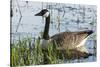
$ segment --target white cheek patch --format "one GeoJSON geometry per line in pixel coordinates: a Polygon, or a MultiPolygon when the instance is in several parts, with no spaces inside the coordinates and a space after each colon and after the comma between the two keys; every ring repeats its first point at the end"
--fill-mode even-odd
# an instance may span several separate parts
{"type": "Polygon", "coordinates": [[[44,17],[48,17],[49,16],[49,12],[47,12],[42,16],[44,17]]]}

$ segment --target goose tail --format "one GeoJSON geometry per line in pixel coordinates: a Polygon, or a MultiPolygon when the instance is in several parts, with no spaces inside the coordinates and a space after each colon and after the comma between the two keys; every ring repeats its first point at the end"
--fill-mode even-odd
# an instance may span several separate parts
{"type": "Polygon", "coordinates": [[[92,34],[93,32],[93,30],[89,30],[85,32],[89,35],[88,36],[92,34]]]}

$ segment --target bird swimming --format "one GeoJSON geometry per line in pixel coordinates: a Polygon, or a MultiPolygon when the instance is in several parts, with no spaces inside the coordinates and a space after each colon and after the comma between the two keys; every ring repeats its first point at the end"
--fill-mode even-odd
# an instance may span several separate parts
{"type": "Polygon", "coordinates": [[[37,16],[43,16],[45,19],[45,25],[43,35],[41,42],[42,47],[46,47],[44,46],[49,42],[56,42],[58,46],[59,51],[60,50],[64,50],[69,49],[70,50],[77,55],[79,54],[79,55],[83,56],[84,54],[87,55],[91,55],[86,48],[85,45],[84,45],[88,38],[93,32],[92,30],[79,31],[73,32],[68,32],[64,31],[66,32],[61,32],[54,35],[50,37],[49,34],[50,19],[50,14],[49,10],[45,9],[42,10],[38,13],[34,15],[37,16]]]}

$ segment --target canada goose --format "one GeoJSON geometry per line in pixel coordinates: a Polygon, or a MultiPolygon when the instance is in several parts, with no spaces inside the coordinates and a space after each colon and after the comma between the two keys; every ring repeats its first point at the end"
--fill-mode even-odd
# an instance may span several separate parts
{"type": "Polygon", "coordinates": [[[35,14],[35,16],[42,16],[46,18],[45,21],[45,26],[42,41],[41,39],[41,43],[42,47],[45,47],[46,43],[50,42],[54,42],[55,41],[57,43],[58,47],[59,50],[63,50],[67,48],[68,49],[73,50],[71,51],[81,52],[79,53],[83,55],[84,52],[85,54],[89,55],[89,53],[85,47],[84,45],[86,41],[90,34],[91,34],[94,32],[91,30],[82,31],[78,32],[79,31],[75,32],[63,32],[56,34],[51,37],[49,37],[49,33],[50,19],[50,12],[46,9],[41,10],[39,13],[35,14]]]}

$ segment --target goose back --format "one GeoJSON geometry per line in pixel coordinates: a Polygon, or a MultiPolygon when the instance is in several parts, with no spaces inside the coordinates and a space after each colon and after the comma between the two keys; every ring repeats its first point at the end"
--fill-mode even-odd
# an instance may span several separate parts
{"type": "Polygon", "coordinates": [[[60,49],[64,49],[69,48],[67,49],[72,49],[76,48],[76,46],[80,44],[88,35],[86,31],[83,31],[79,32],[64,32],[57,34],[56,34],[53,36],[51,38],[52,41],[57,43],[58,47],[60,47],[60,49]]]}

